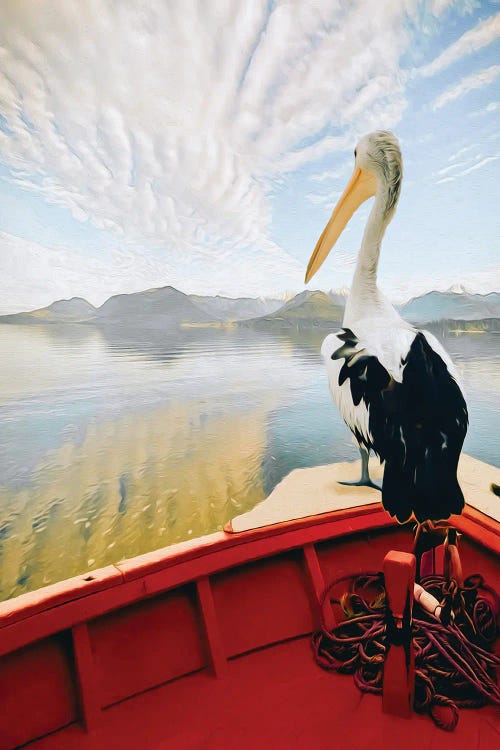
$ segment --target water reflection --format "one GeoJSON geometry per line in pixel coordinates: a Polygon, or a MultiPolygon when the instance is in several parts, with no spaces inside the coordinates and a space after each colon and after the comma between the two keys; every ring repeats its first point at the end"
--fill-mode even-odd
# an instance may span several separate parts
{"type": "Polygon", "coordinates": [[[81,445],[68,439],[59,449],[48,452],[35,468],[30,485],[14,492],[2,487],[0,494],[4,533],[1,580],[3,598],[83,571],[217,529],[232,515],[249,508],[264,497],[261,467],[265,444],[265,410],[221,416],[204,413],[197,404],[179,403],[143,413],[131,413],[115,420],[107,420],[89,425],[81,445]]]}
{"type": "MultiPolygon", "coordinates": [[[[4,378],[0,399],[0,599],[12,596],[87,570],[220,528],[229,517],[249,509],[266,495],[290,469],[357,457],[349,435],[331,402],[319,352],[324,331],[257,332],[250,329],[186,329],[178,336],[150,332],[148,336],[81,326],[34,328],[0,326],[0,341],[4,378]]],[[[465,449],[481,459],[499,464],[499,452],[495,440],[499,370],[493,335],[451,337],[444,342],[460,369],[467,391],[472,422],[465,449]]]]}

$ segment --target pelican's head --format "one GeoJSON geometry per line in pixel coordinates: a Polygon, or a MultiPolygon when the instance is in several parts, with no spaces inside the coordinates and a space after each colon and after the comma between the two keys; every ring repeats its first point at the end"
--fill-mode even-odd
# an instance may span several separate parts
{"type": "Polygon", "coordinates": [[[356,209],[366,200],[380,192],[385,196],[384,205],[384,219],[387,224],[393,215],[400,193],[402,174],[402,156],[397,138],[390,131],[376,131],[361,138],[354,151],[355,163],[354,172],[329,221],[318,241],[307,268],[305,282],[306,284],[321,266],[356,209]]]}

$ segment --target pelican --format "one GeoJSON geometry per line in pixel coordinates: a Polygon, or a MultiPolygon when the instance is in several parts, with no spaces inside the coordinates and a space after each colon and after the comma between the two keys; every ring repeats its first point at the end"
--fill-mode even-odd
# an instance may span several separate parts
{"type": "Polygon", "coordinates": [[[414,516],[418,524],[443,520],[462,511],[465,499],[457,480],[457,466],[468,423],[468,412],[455,368],[448,354],[430,332],[418,330],[402,318],[377,286],[377,269],[382,238],[396,210],[402,183],[402,158],[398,140],[390,131],[377,131],[361,138],[354,152],[355,165],[353,174],[315,248],[308,265],[305,280],[306,284],[322,265],[354,212],[369,197],[375,198],[365,229],[341,330],[325,338],[321,351],[327,367],[330,391],[342,417],[352,432],[361,452],[361,480],[345,484],[376,486],[369,476],[368,454],[372,451],[385,463],[382,487],[382,501],[385,509],[402,524],[414,516]]]}

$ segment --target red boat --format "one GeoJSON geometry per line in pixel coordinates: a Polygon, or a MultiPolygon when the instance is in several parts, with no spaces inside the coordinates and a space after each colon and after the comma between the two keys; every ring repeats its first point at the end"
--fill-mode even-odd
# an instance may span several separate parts
{"type": "MultiPolygon", "coordinates": [[[[225,531],[160,550],[21,596],[0,605],[0,749],[7,750],[27,745],[37,750],[125,749],[308,748],[439,748],[494,748],[500,728],[498,713],[493,706],[461,711],[455,732],[442,732],[427,716],[413,713],[409,720],[384,712],[380,696],[359,692],[351,676],[321,670],[313,659],[310,634],[320,626],[320,599],[327,583],[340,575],[380,569],[388,550],[412,552],[412,529],[396,525],[378,502],[237,533],[225,531]]],[[[460,553],[464,575],[480,571],[491,586],[500,589],[498,521],[467,505],[463,515],[452,519],[453,526],[461,532],[460,553]]]]}

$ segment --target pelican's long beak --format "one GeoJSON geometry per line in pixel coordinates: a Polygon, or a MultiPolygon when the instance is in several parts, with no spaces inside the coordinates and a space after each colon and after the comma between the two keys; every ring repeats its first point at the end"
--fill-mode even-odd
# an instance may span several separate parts
{"type": "Polygon", "coordinates": [[[355,211],[364,201],[375,195],[377,187],[376,177],[370,172],[356,167],[350,181],[335,208],[329,221],[317,243],[308,265],[305,278],[306,284],[319,269],[327,257],[329,253],[355,211]]]}

